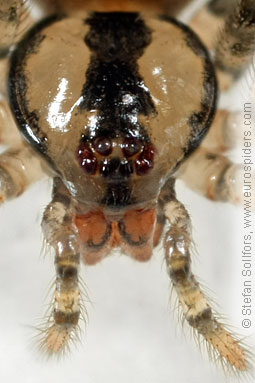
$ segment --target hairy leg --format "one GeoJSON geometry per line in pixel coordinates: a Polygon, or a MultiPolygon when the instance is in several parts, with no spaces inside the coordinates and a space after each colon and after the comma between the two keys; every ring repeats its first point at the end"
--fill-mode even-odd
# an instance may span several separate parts
{"type": "Polygon", "coordinates": [[[170,195],[168,203],[165,196],[165,215],[170,227],[166,233],[164,242],[166,263],[168,271],[179,301],[184,317],[190,326],[194,329],[197,334],[202,336],[211,350],[216,359],[221,361],[225,365],[232,368],[237,371],[245,371],[249,367],[246,354],[239,341],[219,322],[199,284],[196,279],[191,270],[191,262],[190,249],[192,244],[191,229],[191,222],[188,213],[182,204],[170,195]]]}
{"type": "Polygon", "coordinates": [[[41,161],[37,156],[26,144],[15,149],[9,150],[0,155],[0,204],[6,201],[14,198],[20,195],[33,183],[43,177],[44,173],[43,169],[43,165],[41,161]]]}
{"type": "Polygon", "coordinates": [[[255,5],[254,0],[240,0],[238,4],[229,15],[227,18],[223,29],[220,33],[215,46],[216,51],[215,56],[215,63],[218,74],[219,81],[222,89],[226,89],[236,80],[251,61],[251,57],[255,50],[255,5]]]}
{"type": "Polygon", "coordinates": [[[215,64],[221,89],[225,90],[236,80],[250,63],[251,57],[255,50],[255,5],[253,0],[211,0],[195,15],[190,24],[191,28],[201,37],[206,46],[215,50],[215,64]]]}
{"type": "Polygon", "coordinates": [[[233,163],[223,155],[208,151],[205,147],[199,147],[186,161],[180,168],[177,177],[185,182],[189,188],[203,195],[209,199],[216,201],[231,202],[231,203],[240,204],[243,200],[243,166],[233,163]]]}
{"type": "Polygon", "coordinates": [[[33,22],[30,10],[30,6],[32,6],[32,1],[31,3],[26,0],[0,0],[0,58],[1,58],[7,55],[11,46],[21,38],[21,37],[33,22]]]}
{"type": "Polygon", "coordinates": [[[216,38],[221,28],[223,28],[225,18],[233,8],[234,4],[239,0],[211,0],[204,5],[193,17],[190,23],[190,27],[197,33],[208,48],[213,48],[216,38]]]}
{"type": "Polygon", "coordinates": [[[0,44],[0,56],[5,55],[9,48],[11,44],[13,44],[17,31],[20,14],[22,10],[23,2],[22,0],[0,0],[0,37],[1,35],[0,44]]]}
{"type": "Polygon", "coordinates": [[[80,261],[80,246],[77,228],[73,221],[74,214],[70,196],[63,184],[59,179],[54,179],[53,197],[51,202],[47,207],[44,214],[42,222],[42,227],[45,239],[49,245],[53,246],[55,254],[56,279],[53,309],[45,328],[42,329],[42,334],[41,345],[43,350],[50,354],[56,354],[65,351],[69,344],[77,334],[79,328],[78,324],[81,313],[81,294],[79,284],[78,272],[80,261]]]}

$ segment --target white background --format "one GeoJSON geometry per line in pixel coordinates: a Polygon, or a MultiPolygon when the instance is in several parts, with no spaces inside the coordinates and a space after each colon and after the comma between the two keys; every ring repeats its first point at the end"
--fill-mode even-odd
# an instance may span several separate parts
{"type": "MultiPolygon", "coordinates": [[[[34,346],[32,338],[37,332],[32,328],[38,323],[36,319],[42,317],[47,305],[46,293],[54,276],[54,261],[52,255],[40,256],[42,241],[40,222],[43,211],[50,199],[51,188],[50,181],[46,180],[35,185],[22,197],[3,206],[0,211],[0,381],[4,382],[35,383],[71,382],[100,383],[159,383],[163,382],[196,383],[234,382],[235,378],[228,378],[208,360],[205,353],[201,353],[187,330],[183,333],[177,315],[172,314],[174,305],[169,303],[170,283],[165,268],[162,250],[157,249],[152,260],[144,264],[138,263],[123,255],[113,255],[96,266],[82,267],[81,271],[91,303],[87,304],[89,322],[81,344],[62,360],[47,360],[40,355],[34,346]]],[[[241,269],[242,209],[220,203],[213,203],[197,195],[178,184],[178,197],[185,205],[192,216],[194,239],[198,251],[193,262],[193,270],[202,282],[211,290],[209,294],[220,307],[219,311],[228,317],[227,322],[232,324],[242,336],[249,337],[247,342],[254,346],[254,326],[249,330],[241,330],[241,299],[242,286],[241,269]]],[[[237,102],[241,110],[243,100],[237,102]]],[[[253,317],[255,323],[255,304],[253,317]]]]}

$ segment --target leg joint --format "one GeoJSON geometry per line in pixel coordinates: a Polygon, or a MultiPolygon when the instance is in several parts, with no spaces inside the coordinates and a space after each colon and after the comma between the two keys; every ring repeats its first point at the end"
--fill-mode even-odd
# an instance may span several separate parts
{"type": "Polygon", "coordinates": [[[190,261],[189,257],[181,255],[173,255],[170,259],[168,263],[169,271],[169,275],[173,283],[177,284],[179,283],[183,283],[191,274],[191,268],[190,261]]]}
{"type": "Polygon", "coordinates": [[[73,280],[77,280],[78,276],[78,270],[76,266],[63,264],[58,264],[56,268],[57,274],[58,277],[65,282],[67,282],[73,280]]]}
{"type": "Polygon", "coordinates": [[[190,325],[191,326],[195,328],[201,333],[205,332],[205,329],[207,329],[209,324],[211,323],[213,315],[212,316],[212,311],[210,307],[208,307],[199,312],[195,315],[193,315],[187,316],[187,320],[190,325]]]}
{"type": "Polygon", "coordinates": [[[54,313],[54,318],[55,324],[59,325],[72,326],[76,326],[78,323],[80,314],[79,312],[67,313],[64,312],[59,310],[56,310],[54,313]]]}

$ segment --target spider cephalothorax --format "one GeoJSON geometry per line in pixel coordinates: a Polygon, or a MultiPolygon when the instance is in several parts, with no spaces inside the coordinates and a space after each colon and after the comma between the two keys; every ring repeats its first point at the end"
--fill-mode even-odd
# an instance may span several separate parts
{"type": "Polygon", "coordinates": [[[200,10],[191,23],[203,40],[212,45],[211,28],[222,26],[222,32],[215,44],[212,58],[198,36],[187,26],[171,17],[189,1],[143,1],[106,1],[102,0],[30,1],[40,4],[46,12],[37,23],[31,22],[31,26],[22,37],[15,36],[27,4],[21,0],[9,0],[8,4],[0,0],[0,51],[2,58],[9,53],[8,97],[1,104],[0,142],[11,143],[12,148],[0,155],[0,201],[14,198],[23,192],[27,186],[41,177],[43,170],[54,178],[53,197],[44,214],[42,224],[45,239],[55,250],[56,276],[56,289],[53,309],[42,339],[42,346],[51,354],[62,352],[77,331],[82,306],[78,270],[81,257],[87,265],[96,263],[116,247],[137,260],[144,261],[149,259],[164,233],[164,246],[167,268],[186,320],[204,339],[221,361],[239,371],[248,370],[247,354],[235,336],[220,323],[191,271],[190,249],[192,243],[190,218],[185,208],[177,199],[175,193],[175,178],[180,177],[194,189],[214,200],[241,202],[236,187],[239,168],[221,154],[224,149],[231,148],[230,135],[232,112],[216,110],[218,93],[217,76],[220,90],[226,89],[236,80],[246,66],[255,47],[255,6],[252,0],[240,0],[233,11],[229,0],[212,0],[200,10]],[[26,143],[22,138],[8,139],[7,116],[11,119],[10,108],[26,143]],[[208,20],[208,31],[200,26],[208,20]],[[203,140],[210,127],[209,135],[203,140]]]}
{"type": "Polygon", "coordinates": [[[115,202],[119,209],[123,203],[136,204],[156,199],[163,183],[189,153],[196,148],[208,129],[213,118],[217,93],[215,75],[206,50],[196,37],[188,28],[172,19],[144,19],[137,13],[96,13],[80,18],[54,17],[44,20],[25,36],[12,56],[10,79],[10,94],[14,110],[22,131],[32,145],[49,161],[56,171],[61,174],[66,185],[79,201],[89,203],[95,202],[100,203],[112,200],[106,194],[112,194],[110,184],[114,183],[115,196],[118,188],[123,192],[122,183],[129,184],[127,190],[133,189],[120,203],[115,202]],[[178,57],[185,52],[186,62],[179,65],[178,57]],[[48,80],[41,89],[40,76],[46,76],[48,80]],[[157,43],[158,57],[153,54],[155,39],[157,43]],[[45,60],[50,60],[52,71],[48,71],[45,60]],[[148,193],[140,195],[143,187],[149,188],[148,193]],[[194,64],[198,69],[196,76],[192,76],[194,64]],[[119,179],[119,188],[114,182],[119,179]],[[87,189],[91,183],[91,194],[87,189]],[[172,80],[178,76],[178,83],[172,80]]]}

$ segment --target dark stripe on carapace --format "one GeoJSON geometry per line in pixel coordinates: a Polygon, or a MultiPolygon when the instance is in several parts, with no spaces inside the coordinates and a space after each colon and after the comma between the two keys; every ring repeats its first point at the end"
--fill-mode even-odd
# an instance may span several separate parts
{"type": "Polygon", "coordinates": [[[199,56],[204,63],[204,69],[203,73],[204,79],[203,83],[204,97],[201,101],[201,107],[200,111],[192,114],[189,119],[189,123],[191,127],[191,135],[189,145],[185,150],[185,157],[176,165],[176,169],[183,160],[189,156],[199,145],[207,133],[211,125],[215,115],[218,97],[218,88],[216,76],[214,68],[208,52],[206,48],[195,33],[187,26],[181,22],[168,16],[162,15],[160,19],[173,24],[182,29],[186,36],[185,40],[187,44],[194,53],[195,55],[199,56]]]}
{"type": "Polygon", "coordinates": [[[132,56],[135,60],[143,54],[145,48],[150,44],[152,37],[152,32],[145,23],[139,13],[133,12],[94,12],[91,16],[85,19],[85,24],[89,25],[90,29],[85,38],[85,42],[92,52],[105,61],[114,61],[114,59],[118,59],[129,60],[132,56]]]}
{"type": "Polygon", "coordinates": [[[31,28],[18,45],[11,55],[8,88],[10,103],[12,112],[18,123],[18,126],[26,139],[34,148],[38,152],[46,159],[54,170],[58,172],[57,168],[52,160],[49,156],[47,150],[47,136],[43,134],[38,124],[38,110],[29,111],[29,101],[27,98],[27,93],[28,85],[25,71],[26,69],[26,63],[31,54],[35,53],[44,39],[43,29],[56,22],[63,19],[66,15],[54,15],[44,19],[31,28]]]}
{"type": "Polygon", "coordinates": [[[98,112],[98,122],[96,127],[93,127],[93,133],[97,136],[103,136],[116,137],[117,135],[142,137],[146,136],[146,129],[138,122],[138,115],[150,116],[148,115],[157,113],[149,91],[139,73],[137,61],[151,41],[151,35],[152,33],[138,13],[129,13],[113,12],[111,13],[93,13],[92,16],[86,19],[85,23],[90,25],[90,29],[85,38],[85,42],[92,53],[90,63],[86,73],[86,81],[82,93],[83,101],[80,105],[80,109],[91,110],[96,109],[98,112]]]}
{"type": "Polygon", "coordinates": [[[200,144],[208,132],[210,128],[215,116],[218,98],[218,87],[217,80],[215,74],[213,65],[208,57],[205,58],[204,71],[204,81],[203,85],[204,89],[204,97],[201,103],[201,112],[195,113],[190,117],[189,122],[192,128],[192,133],[194,134],[194,138],[191,142],[188,149],[185,153],[186,157],[195,150],[200,144]],[[201,126],[204,126],[204,129],[201,129],[201,126]]]}

